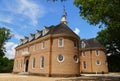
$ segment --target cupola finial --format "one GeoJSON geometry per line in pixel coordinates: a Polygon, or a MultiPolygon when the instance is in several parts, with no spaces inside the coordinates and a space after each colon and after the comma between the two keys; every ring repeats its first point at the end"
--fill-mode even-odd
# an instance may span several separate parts
{"type": "Polygon", "coordinates": [[[64,14],[61,19],[60,23],[63,23],[67,25],[67,23],[68,23],[66,19],[67,15],[67,13],[65,7],[66,6],[63,6],[64,14]]]}

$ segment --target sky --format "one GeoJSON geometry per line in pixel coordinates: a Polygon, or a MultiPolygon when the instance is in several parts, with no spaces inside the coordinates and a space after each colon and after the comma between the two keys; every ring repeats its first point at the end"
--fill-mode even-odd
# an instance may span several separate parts
{"type": "Polygon", "coordinates": [[[7,51],[5,56],[9,58],[9,59],[14,58],[15,54],[15,50],[14,48],[19,44],[19,40],[25,36],[29,36],[30,33],[35,33],[36,30],[42,30],[44,26],[46,26],[48,27],[52,25],[58,25],[63,14],[64,14],[64,9],[63,7],[64,5],[67,13],[67,17],[68,25],[76,34],[80,36],[81,39],[86,39],[93,38],[97,36],[97,32],[101,30],[96,26],[91,25],[79,15],[79,9],[74,5],[73,4],[74,0],[68,0],[65,2],[59,2],[61,1],[55,2],[49,1],[49,2],[46,0],[0,0],[0,27],[5,27],[11,30],[11,33],[15,35],[7,42],[6,42],[5,46],[7,51]]]}

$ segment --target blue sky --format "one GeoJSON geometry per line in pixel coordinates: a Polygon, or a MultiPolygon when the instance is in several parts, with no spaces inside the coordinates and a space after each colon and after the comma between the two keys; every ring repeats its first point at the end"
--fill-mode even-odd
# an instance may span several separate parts
{"type": "Polygon", "coordinates": [[[8,42],[7,41],[5,46],[7,49],[6,56],[10,58],[13,58],[14,56],[14,49],[19,43],[19,39],[23,38],[25,36],[29,36],[30,33],[35,33],[36,30],[42,30],[43,26],[47,26],[56,25],[60,23],[61,16],[62,16],[64,11],[63,9],[63,5],[65,5],[67,13],[68,26],[75,32],[79,35],[81,39],[85,38],[86,39],[92,38],[97,36],[97,32],[101,30],[96,26],[90,25],[89,24],[86,20],[83,20],[81,16],[80,18],[79,11],[79,9],[73,5],[73,1],[75,0],[69,0],[65,2],[47,2],[47,0],[0,0],[0,27],[4,27],[2,26],[9,28],[14,36],[8,42]]]}

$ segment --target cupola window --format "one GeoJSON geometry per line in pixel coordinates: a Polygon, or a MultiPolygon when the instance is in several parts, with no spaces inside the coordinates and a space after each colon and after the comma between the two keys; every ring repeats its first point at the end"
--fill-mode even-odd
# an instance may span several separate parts
{"type": "Polygon", "coordinates": [[[63,38],[59,38],[58,41],[58,47],[63,47],[63,38]]]}

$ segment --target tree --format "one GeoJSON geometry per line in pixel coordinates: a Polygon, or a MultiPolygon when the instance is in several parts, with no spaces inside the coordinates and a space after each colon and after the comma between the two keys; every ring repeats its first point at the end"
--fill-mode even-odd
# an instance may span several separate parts
{"type": "Polygon", "coordinates": [[[5,54],[5,47],[4,49],[5,42],[7,42],[11,37],[12,36],[9,29],[6,29],[5,27],[1,27],[3,28],[0,28],[0,57],[3,57],[5,54]]]}
{"type": "Polygon", "coordinates": [[[13,60],[9,60],[8,58],[4,57],[6,50],[4,46],[5,45],[5,41],[6,43],[11,37],[12,36],[9,29],[7,29],[4,27],[0,27],[0,72],[7,72],[12,71],[13,64],[13,60]]]}
{"type": "Polygon", "coordinates": [[[96,37],[98,41],[99,41],[106,47],[106,51],[108,63],[109,71],[113,72],[117,72],[120,71],[120,52],[118,48],[119,45],[120,47],[119,43],[118,45],[116,45],[119,41],[116,43],[114,38],[114,41],[113,39],[111,40],[110,36],[111,38],[111,36],[108,30],[108,28],[107,28],[103,30],[99,32],[98,31],[98,36],[96,37]]]}
{"type": "MultiPolygon", "coordinates": [[[[103,30],[99,32],[98,33],[97,39],[106,47],[107,53],[108,55],[108,53],[113,54],[109,57],[108,58],[108,62],[110,62],[110,67],[112,72],[114,69],[115,68],[111,66],[115,66],[117,69],[116,68],[116,71],[120,70],[119,68],[118,70],[119,67],[120,69],[120,67],[120,66],[114,63],[115,60],[120,61],[119,58],[120,60],[120,35],[119,37],[120,33],[120,0],[74,0],[74,5],[79,8],[80,12],[79,13],[82,18],[88,21],[89,24],[94,25],[99,25],[99,27],[104,27],[104,30],[103,30]]],[[[60,0],[51,0],[54,1],[62,1],[60,0]]]]}
{"type": "MultiPolygon", "coordinates": [[[[78,7],[80,11],[79,13],[82,18],[88,21],[89,24],[94,25],[99,25],[99,27],[102,27],[107,28],[107,34],[109,34],[109,37],[106,37],[112,42],[110,43],[115,43],[113,44],[109,44],[111,45],[115,45],[117,48],[118,49],[120,50],[120,36],[119,38],[120,32],[120,0],[74,0],[74,6],[75,4],[77,8],[78,7]]],[[[67,1],[65,0],[51,0],[54,1],[67,1]]],[[[106,38],[102,39],[105,40],[106,40],[106,38]]],[[[108,40],[107,42],[109,42],[108,40]]]]}
{"type": "Polygon", "coordinates": [[[110,45],[112,45],[116,46],[119,51],[120,49],[120,36],[119,38],[120,32],[120,0],[75,0],[74,3],[80,10],[80,16],[84,17],[82,18],[86,20],[90,23],[90,24],[95,25],[99,24],[99,27],[103,27],[104,26],[108,28],[103,31],[101,31],[101,34],[99,31],[99,35],[103,34],[104,33],[110,35],[108,36],[103,38],[102,41],[109,43],[110,46],[110,47],[114,47],[110,45]],[[104,41],[106,40],[111,40],[109,41],[104,41]],[[111,41],[112,44],[110,44],[111,41]]]}

